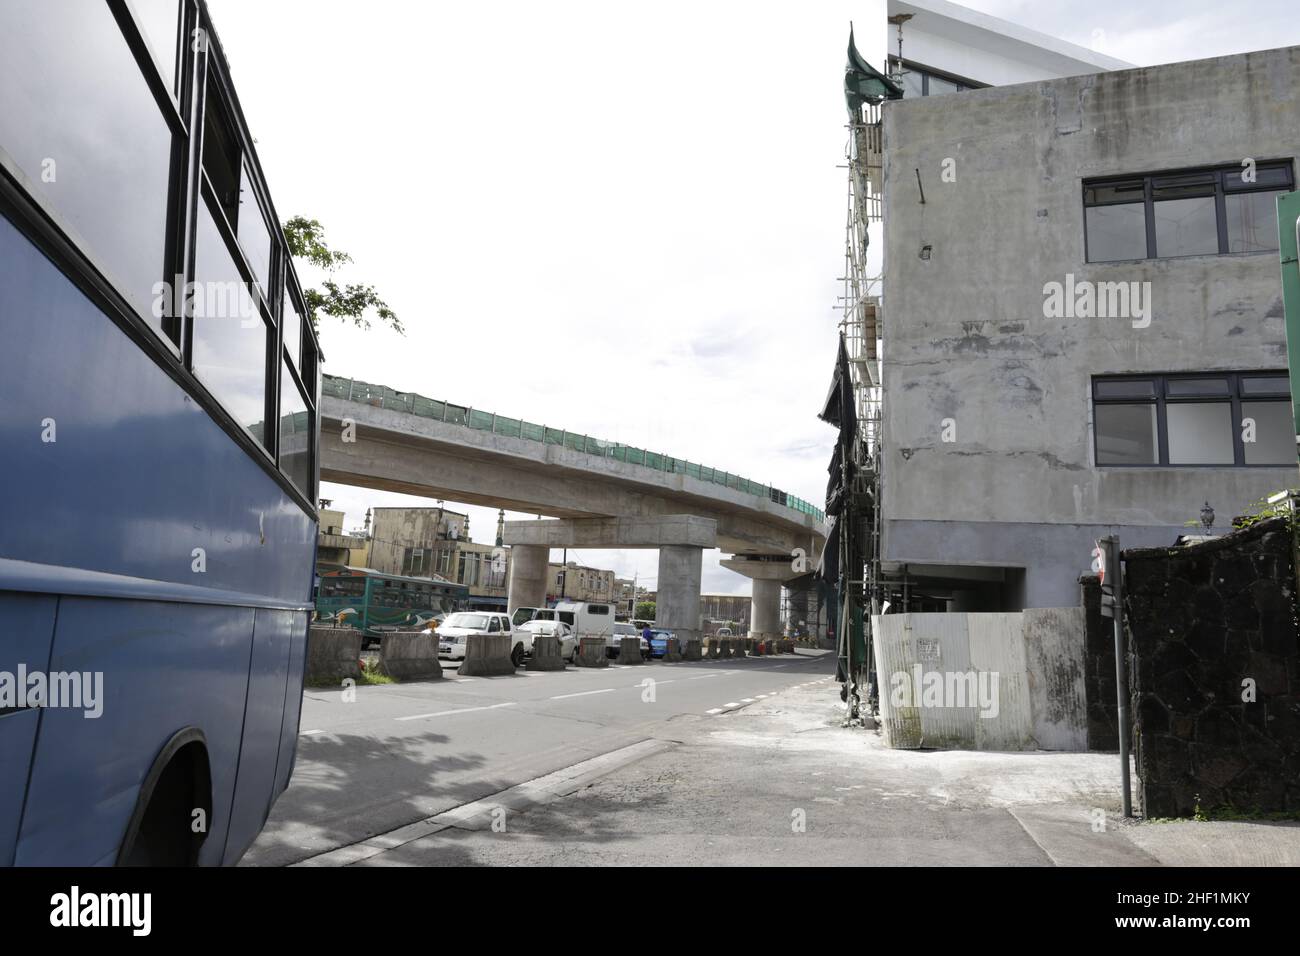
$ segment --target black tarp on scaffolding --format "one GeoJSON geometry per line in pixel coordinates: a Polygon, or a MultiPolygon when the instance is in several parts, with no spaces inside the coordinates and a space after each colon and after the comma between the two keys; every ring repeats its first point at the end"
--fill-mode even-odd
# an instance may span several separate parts
{"type": "Polygon", "coordinates": [[[816,575],[820,605],[827,607],[830,626],[837,637],[838,661],[836,679],[851,686],[847,692],[856,694],[868,666],[862,605],[854,596],[861,595],[860,579],[862,574],[861,545],[854,531],[861,526],[854,504],[855,446],[858,427],[853,384],[850,373],[846,344],[841,333],[835,368],[826,400],[818,417],[839,430],[828,471],[828,484],[826,496],[827,536],[816,575]]]}

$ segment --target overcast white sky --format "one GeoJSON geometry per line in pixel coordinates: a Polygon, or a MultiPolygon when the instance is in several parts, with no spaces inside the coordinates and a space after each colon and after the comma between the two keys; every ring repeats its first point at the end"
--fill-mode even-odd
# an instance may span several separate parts
{"type": "MultiPolygon", "coordinates": [[[[653,4],[550,2],[449,3],[208,0],[279,212],[320,219],[331,243],[356,259],[340,278],[372,282],[407,325],[405,338],[378,327],[367,333],[327,320],[321,332],[327,371],[642,446],[743,474],[821,504],[833,431],[815,418],[833,367],[845,211],[843,69],[849,20],[855,22],[862,52],[878,64],[884,56],[884,1],[783,4],[667,0],[653,4]]],[[[1292,3],[1126,2],[1111,0],[971,0],[965,5],[1142,65],[1300,43],[1300,21],[1292,3]]],[[[657,552],[592,551],[569,556],[654,585],[657,552]]],[[[321,490],[359,528],[367,507],[432,501],[327,484],[321,490]]],[[[717,566],[717,552],[706,556],[704,591],[748,594],[749,581],[717,566]]],[[[492,540],[496,512],[467,505],[475,540],[492,540]]]]}

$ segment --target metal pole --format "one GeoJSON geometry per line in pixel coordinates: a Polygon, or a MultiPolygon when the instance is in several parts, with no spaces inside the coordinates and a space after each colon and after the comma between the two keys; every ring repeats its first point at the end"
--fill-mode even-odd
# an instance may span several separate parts
{"type": "Polygon", "coordinates": [[[1123,595],[1123,576],[1118,535],[1111,535],[1109,539],[1113,567],[1107,570],[1114,575],[1113,591],[1115,604],[1113,617],[1117,691],[1119,744],[1121,764],[1123,815],[1128,818],[1133,816],[1131,798],[1130,773],[1130,743],[1127,663],[1125,653],[1123,595]]]}

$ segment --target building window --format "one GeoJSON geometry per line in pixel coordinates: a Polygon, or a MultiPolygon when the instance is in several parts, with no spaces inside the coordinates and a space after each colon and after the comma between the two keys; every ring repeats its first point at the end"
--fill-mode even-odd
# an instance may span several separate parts
{"type": "Polygon", "coordinates": [[[945,75],[929,68],[904,60],[900,62],[896,57],[890,57],[890,67],[903,89],[905,98],[934,96],[980,88],[981,84],[949,75],[945,75]]]}
{"type": "Polygon", "coordinates": [[[1287,373],[1283,372],[1245,372],[1109,377],[1093,378],[1094,423],[1096,463],[1103,466],[1147,465],[1236,466],[1286,466],[1296,462],[1295,439],[1287,373]]]}
{"type": "Polygon", "coordinates": [[[1276,196],[1291,189],[1293,180],[1291,161],[1260,163],[1250,167],[1233,165],[1180,172],[1090,180],[1083,182],[1084,219],[1087,262],[1100,262],[1278,250],[1276,196]]]}

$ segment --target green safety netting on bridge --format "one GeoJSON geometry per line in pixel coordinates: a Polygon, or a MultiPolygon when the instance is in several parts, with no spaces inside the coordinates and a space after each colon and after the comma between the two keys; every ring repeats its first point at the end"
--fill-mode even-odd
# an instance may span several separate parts
{"type": "Polygon", "coordinates": [[[809,503],[779,490],[725,471],[639,448],[499,415],[470,407],[430,399],[414,393],[396,391],[387,387],[329,375],[322,375],[322,391],[324,395],[415,415],[506,436],[566,447],[572,450],[672,473],[678,473],[761,497],[824,521],[824,513],[809,503]]]}

